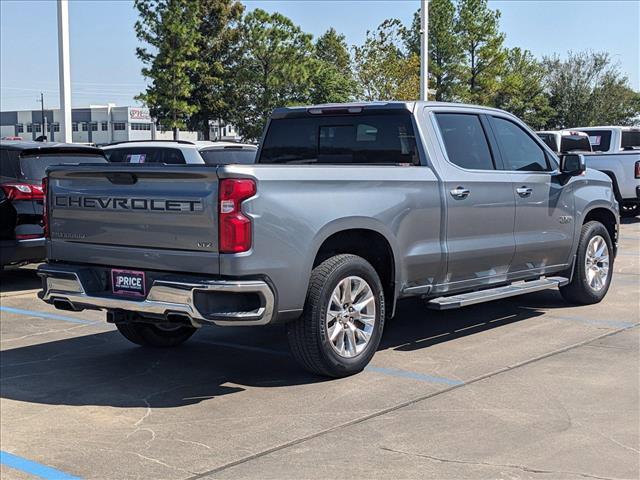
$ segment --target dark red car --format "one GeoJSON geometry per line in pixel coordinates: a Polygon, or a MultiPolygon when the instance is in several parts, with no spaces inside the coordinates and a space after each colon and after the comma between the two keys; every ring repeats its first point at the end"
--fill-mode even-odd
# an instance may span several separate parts
{"type": "Polygon", "coordinates": [[[40,261],[45,258],[45,245],[43,215],[43,202],[44,196],[42,182],[47,166],[61,164],[96,163],[107,163],[101,149],[74,144],[10,141],[3,140],[0,144],[0,266],[40,261]]]}

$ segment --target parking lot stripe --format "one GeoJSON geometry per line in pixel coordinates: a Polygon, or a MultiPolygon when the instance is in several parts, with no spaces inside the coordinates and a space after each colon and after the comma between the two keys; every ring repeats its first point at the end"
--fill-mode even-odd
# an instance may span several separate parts
{"type": "Polygon", "coordinates": [[[61,471],[18,456],[4,451],[0,451],[0,464],[47,480],[80,480],[80,477],[74,476],[61,471]]]}
{"type": "Polygon", "coordinates": [[[411,379],[431,383],[444,384],[454,386],[463,384],[463,381],[441,377],[434,376],[411,371],[402,370],[382,367],[368,366],[365,367],[365,371],[372,372],[395,377],[411,379]]]}
{"type": "Polygon", "coordinates": [[[246,456],[219,466],[210,470],[199,473],[185,480],[199,480],[231,468],[283,450],[326,435],[339,430],[344,429],[407,407],[431,398],[445,394],[459,388],[463,388],[496,376],[580,347],[591,344],[597,341],[617,334],[628,329],[624,328],[597,336],[523,361],[478,376],[460,384],[447,387],[434,392],[431,392],[346,422],[275,446],[246,456]]]}
{"type": "Polygon", "coordinates": [[[252,346],[233,343],[214,340],[215,341],[205,340],[198,340],[201,342],[218,346],[235,349],[250,351],[258,353],[264,353],[272,355],[283,356],[290,356],[290,352],[281,351],[259,347],[252,346]]]}
{"type": "Polygon", "coordinates": [[[552,315],[548,318],[551,320],[557,320],[572,321],[589,325],[607,327],[618,329],[621,328],[628,328],[634,326],[639,324],[635,322],[631,322],[612,320],[605,320],[589,319],[581,317],[561,316],[552,315]]]}
{"type": "Polygon", "coordinates": [[[22,315],[63,321],[80,324],[89,324],[100,323],[97,321],[91,321],[83,320],[65,316],[36,311],[27,310],[3,306],[0,306],[0,312],[4,312],[22,315]]]}

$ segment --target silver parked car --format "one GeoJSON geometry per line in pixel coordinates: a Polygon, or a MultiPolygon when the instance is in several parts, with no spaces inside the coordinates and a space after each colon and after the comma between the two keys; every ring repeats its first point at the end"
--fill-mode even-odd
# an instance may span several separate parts
{"type": "Polygon", "coordinates": [[[48,207],[50,231],[48,263],[38,269],[45,282],[40,298],[63,310],[102,309],[127,339],[139,345],[165,347],[181,344],[204,324],[227,326],[285,324],[293,356],[308,370],[327,376],[347,376],[363,369],[377,350],[386,320],[394,315],[398,298],[422,297],[430,308],[450,309],[556,287],[568,302],[588,305],[602,301],[610,285],[617,245],[618,209],[610,177],[586,167],[581,153],[559,157],[516,117],[500,110],[455,104],[412,102],[393,102],[300,107],[276,109],[267,126],[255,165],[225,165],[215,168],[175,165],[147,166],[129,164],[53,167],[49,174],[48,207]]]}

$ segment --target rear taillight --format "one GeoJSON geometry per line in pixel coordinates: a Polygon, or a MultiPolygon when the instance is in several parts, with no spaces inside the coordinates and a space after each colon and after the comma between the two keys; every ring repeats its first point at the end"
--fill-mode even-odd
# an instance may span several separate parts
{"type": "Polygon", "coordinates": [[[635,164],[635,177],[636,179],[640,178],[640,161],[637,161],[635,164]]]}
{"type": "Polygon", "coordinates": [[[252,227],[251,220],[242,213],[241,206],[243,201],[255,195],[256,191],[256,185],[254,181],[249,179],[221,179],[219,187],[219,253],[235,253],[246,252],[251,248],[252,240],[252,227]]]}
{"type": "Polygon", "coordinates": [[[45,238],[49,238],[49,228],[48,207],[47,203],[48,203],[47,195],[48,187],[48,178],[46,177],[42,179],[43,204],[43,226],[44,234],[45,238]]]}
{"type": "Polygon", "coordinates": [[[42,187],[24,183],[5,183],[0,186],[9,200],[13,201],[18,200],[42,200],[44,197],[42,187]]]}

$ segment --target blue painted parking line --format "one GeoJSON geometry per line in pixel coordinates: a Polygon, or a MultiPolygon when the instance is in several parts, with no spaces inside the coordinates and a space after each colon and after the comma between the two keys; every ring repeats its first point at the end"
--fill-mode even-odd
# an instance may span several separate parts
{"type": "Polygon", "coordinates": [[[368,366],[365,367],[365,371],[401,378],[406,378],[431,383],[445,384],[451,386],[461,385],[465,382],[458,380],[424,374],[416,372],[382,367],[368,366]]]}
{"type": "Polygon", "coordinates": [[[79,480],[81,478],[64,472],[15,455],[4,451],[0,451],[0,464],[47,480],[79,480]]]}
{"type": "Polygon", "coordinates": [[[79,324],[89,324],[100,323],[96,321],[91,321],[83,320],[65,316],[36,311],[15,308],[3,306],[0,306],[0,312],[10,313],[35,317],[64,321],[79,324]]]}

